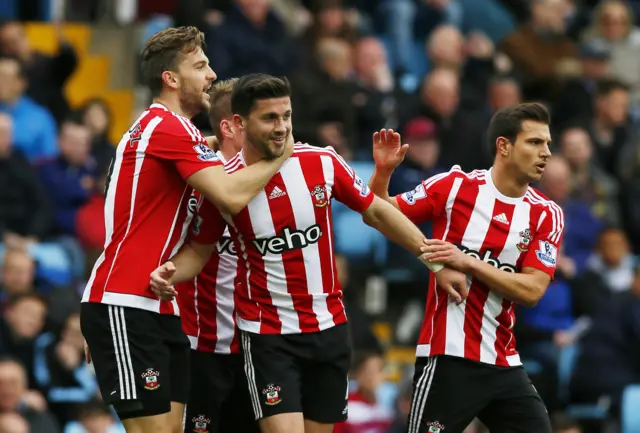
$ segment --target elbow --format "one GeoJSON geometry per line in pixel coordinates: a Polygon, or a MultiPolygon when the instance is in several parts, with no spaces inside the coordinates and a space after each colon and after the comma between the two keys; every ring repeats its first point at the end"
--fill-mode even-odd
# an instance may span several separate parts
{"type": "Polygon", "coordinates": [[[535,307],[543,296],[545,292],[545,288],[534,287],[527,290],[525,294],[522,298],[519,303],[527,308],[531,308],[535,307]]]}

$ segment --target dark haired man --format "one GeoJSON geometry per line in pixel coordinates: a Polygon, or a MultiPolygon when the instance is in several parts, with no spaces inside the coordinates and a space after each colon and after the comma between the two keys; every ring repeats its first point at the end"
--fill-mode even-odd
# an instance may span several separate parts
{"type": "Polygon", "coordinates": [[[488,138],[494,161],[492,169],[465,173],[457,166],[420,183],[414,190],[390,198],[387,191],[390,175],[403,159],[408,145],[401,146],[399,134],[386,131],[374,139],[375,170],[370,182],[372,190],[392,204],[416,223],[431,220],[433,224],[433,237],[423,249],[431,262],[444,264],[467,274],[471,284],[466,302],[460,305],[449,303],[440,286],[432,279],[427,298],[425,315],[416,353],[417,359],[408,433],[444,432],[460,433],[477,416],[494,432],[517,431],[535,433],[551,433],[551,426],[544,404],[523,369],[513,338],[514,304],[533,306],[543,295],[554,273],[565,218],[560,207],[529,185],[541,178],[550,153],[549,113],[542,104],[528,103],[505,108],[496,112],[489,125],[488,138]]]}
{"type": "Polygon", "coordinates": [[[237,174],[227,175],[218,156],[208,146],[203,135],[189,119],[210,106],[208,91],[216,77],[203,51],[204,35],[194,27],[167,28],[151,37],[142,51],[142,75],[154,98],[154,102],[122,137],[111,165],[105,196],[105,217],[106,239],[104,251],[96,262],[82,299],[81,324],[92,358],[101,392],[106,403],[113,405],[128,433],[181,433],[184,404],[187,398],[189,381],[189,342],[182,330],[176,301],[161,301],[149,288],[149,274],[178,250],[184,241],[190,222],[187,206],[193,186],[226,213],[237,214],[260,191],[293,150],[293,140],[289,132],[280,158],[260,162],[237,174]]]}
{"type": "MultiPolygon", "coordinates": [[[[172,283],[191,279],[199,273],[228,223],[236,251],[240,252],[236,281],[237,318],[253,410],[263,432],[276,433],[331,433],[334,424],[347,418],[348,374],[351,353],[341,288],[337,278],[331,219],[331,198],[336,198],[363,215],[364,221],[398,244],[418,255],[425,239],[419,229],[386,202],[375,197],[367,186],[332,148],[320,148],[300,144],[295,146],[293,155],[248,206],[236,215],[220,214],[207,200],[202,203],[189,242],[168,262],[156,269],[151,276],[152,288],[163,297],[177,294],[171,287],[172,283]]],[[[231,99],[235,128],[245,136],[243,150],[225,165],[229,172],[241,171],[262,159],[277,159],[284,151],[284,140],[292,128],[291,90],[287,80],[260,74],[240,78],[233,91],[231,99]]],[[[460,301],[462,297],[452,286],[465,288],[466,280],[462,272],[443,270],[437,274],[441,285],[450,288],[450,294],[460,301]]]]}

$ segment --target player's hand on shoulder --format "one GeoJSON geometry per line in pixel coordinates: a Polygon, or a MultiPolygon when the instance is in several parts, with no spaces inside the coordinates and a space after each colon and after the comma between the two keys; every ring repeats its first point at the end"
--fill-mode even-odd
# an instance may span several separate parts
{"type": "Polygon", "coordinates": [[[382,129],[373,134],[373,157],[377,169],[389,170],[393,170],[402,163],[409,146],[408,144],[401,144],[401,135],[391,129],[382,129]]]}
{"type": "Polygon", "coordinates": [[[170,260],[154,270],[150,276],[150,287],[153,292],[160,300],[167,301],[173,300],[177,296],[177,292],[173,286],[172,279],[176,271],[175,265],[170,260]]]}

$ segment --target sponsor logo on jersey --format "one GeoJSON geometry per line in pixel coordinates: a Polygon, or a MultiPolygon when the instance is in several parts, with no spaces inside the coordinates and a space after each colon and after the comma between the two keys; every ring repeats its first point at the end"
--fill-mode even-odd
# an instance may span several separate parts
{"type": "Polygon", "coordinates": [[[263,257],[268,253],[277,254],[281,254],[286,251],[304,248],[310,245],[317,243],[322,235],[321,229],[319,225],[315,224],[303,230],[293,230],[289,227],[285,227],[280,235],[264,239],[255,239],[251,241],[254,246],[263,257]]]}
{"type": "Polygon", "coordinates": [[[237,255],[237,251],[234,243],[230,237],[224,236],[216,243],[215,247],[218,254],[227,254],[235,256],[237,255]]]}
{"type": "Polygon", "coordinates": [[[192,147],[198,155],[198,158],[203,161],[215,161],[219,160],[219,156],[211,149],[204,143],[200,143],[192,147]]]}
{"type": "Polygon", "coordinates": [[[354,178],[354,182],[353,184],[355,189],[359,191],[360,195],[363,197],[367,197],[370,193],[370,191],[368,185],[360,178],[356,175],[354,178]]]}
{"type": "Polygon", "coordinates": [[[517,272],[515,266],[508,264],[501,263],[498,259],[494,256],[492,251],[488,249],[481,254],[480,252],[463,246],[457,247],[466,254],[470,256],[478,259],[496,268],[504,271],[513,273],[517,272]]]}
{"type": "Polygon", "coordinates": [[[401,195],[401,199],[403,199],[406,203],[410,205],[414,205],[417,200],[423,199],[427,197],[426,191],[422,183],[415,187],[414,190],[406,192],[401,195]]]}

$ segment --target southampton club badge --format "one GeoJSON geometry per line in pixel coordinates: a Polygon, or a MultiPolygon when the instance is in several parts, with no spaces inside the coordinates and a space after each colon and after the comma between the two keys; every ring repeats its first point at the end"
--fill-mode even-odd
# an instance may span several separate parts
{"type": "Polygon", "coordinates": [[[440,433],[444,431],[445,427],[437,421],[432,421],[434,422],[428,422],[425,424],[429,427],[428,432],[429,433],[440,433]]]}
{"type": "Polygon", "coordinates": [[[265,404],[271,406],[278,405],[281,401],[279,394],[281,387],[270,384],[261,392],[265,395],[266,399],[265,404]]]}
{"type": "Polygon", "coordinates": [[[519,233],[520,239],[519,243],[516,246],[520,252],[525,252],[529,250],[530,244],[532,240],[530,229],[527,228],[519,233]]]}
{"type": "Polygon", "coordinates": [[[205,417],[204,415],[199,415],[196,417],[192,418],[192,421],[194,425],[193,432],[198,433],[208,433],[208,429],[207,429],[209,422],[210,424],[210,419],[205,417]]]}
{"type": "Polygon", "coordinates": [[[328,203],[328,199],[326,189],[324,185],[319,184],[314,187],[311,192],[311,195],[313,203],[316,207],[325,207],[328,203]]]}
{"type": "Polygon", "coordinates": [[[145,379],[145,389],[150,390],[154,390],[160,387],[158,378],[160,374],[159,372],[149,367],[141,376],[145,379]]]}

